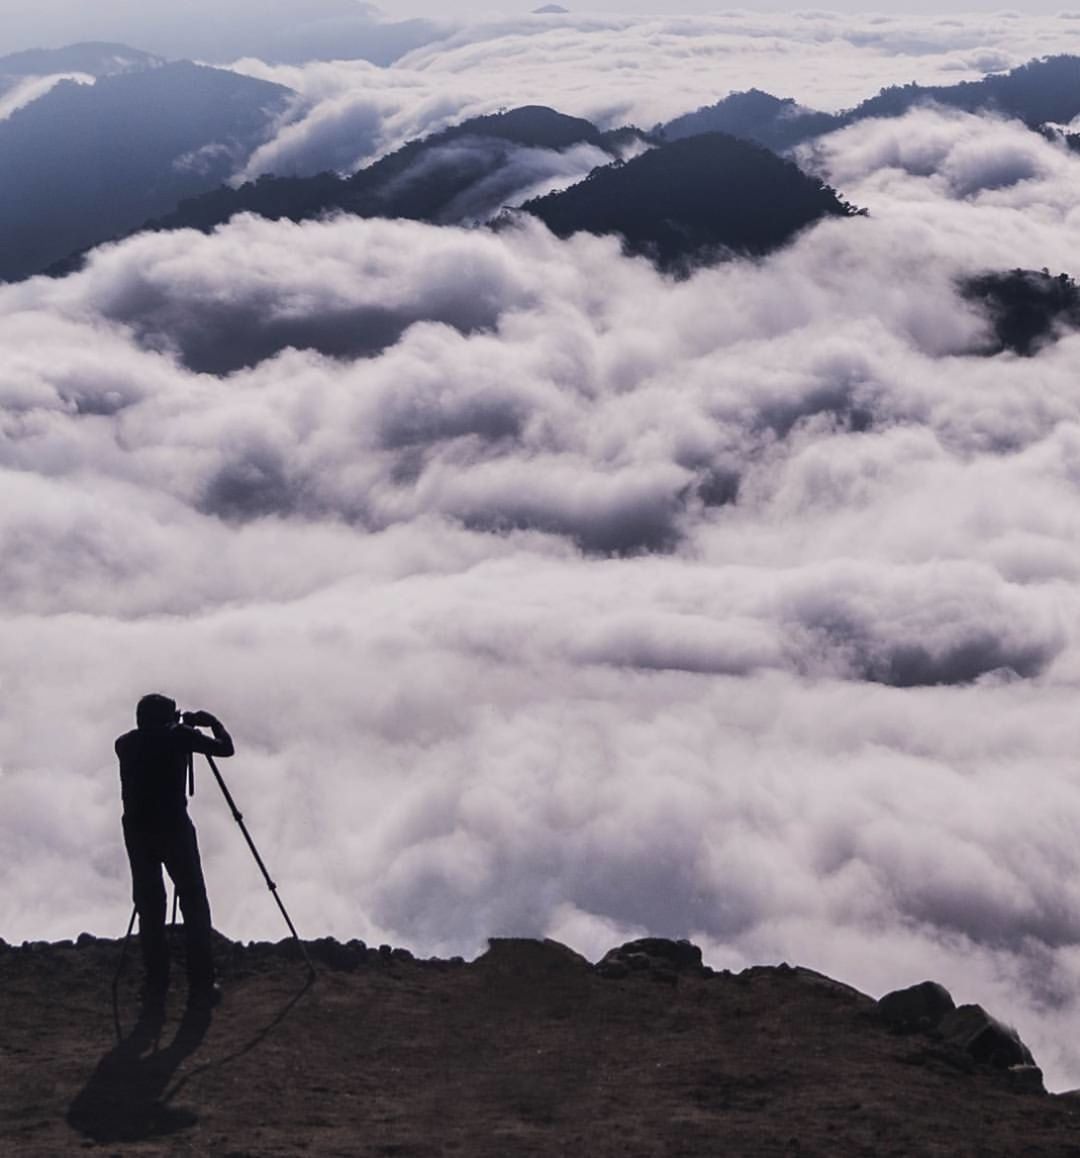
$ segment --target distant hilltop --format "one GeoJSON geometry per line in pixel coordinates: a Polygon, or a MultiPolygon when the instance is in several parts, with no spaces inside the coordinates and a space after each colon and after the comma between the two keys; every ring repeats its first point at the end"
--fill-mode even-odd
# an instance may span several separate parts
{"type": "Polygon", "coordinates": [[[177,993],[159,1023],[136,1022],[136,969],[130,964],[111,1000],[121,943],[82,935],[76,943],[0,946],[0,984],[5,994],[4,1055],[12,1057],[0,1094],[0,1149],[26,1157],[72,1153],[88,1144],[152,1143],[191,1153],[364,1155],[462,1153],[474,1157],[579,1153],[605,1158],[667,1154],[893,1156],[935,1153],[1007,1158],[1023,1153],[1074,1153],[1080,1103],[1073,1094],[1046,1095],[1040,1073],[1017,1034],[974,1005],[956,1007],[943,987],[926,982],[876,1000],[817,972],[785,965],[717,972],[702,964],[701,951],[689,942],[647,938],[620,945],[594,964],[552,940],[496,939],[478,960],[420,960],[404,949],[322,939],[306,945],[319,971],[312,983],[293,942],[215,945],[226,998],[211,1019],[183,1018],[177,993]]]}
{"type": "Polygon", "coordinates": [[[753,140],[775,150],[789,150],[802,143],[867,119],[899,117],[919,106],[930,104],[967,113],[988,113],[1020,120],[1031,129],[1053,136],[1080,115],[1080,56],[1064,54],[1035,59],[1006,73],[991,73],[976,81],[966,81],[951,85],[925,86],[914,83],[888,87],[849,110],[830,114],[803,107],[790,98],[782,99],[757,89],[731,94],[714,104],[682,115],[654,129],[670,140],[716,130],[753,140]]]}
{"type": "Polygon", "coordinates": [[[17,78],[76,72],[99,78],[157,67],[165,63],[164,58],[122,44],[106,42],[82,42],[55,49],[31,49],[0,57],[0,88],[17,78]]]}
{"type": "MultiPolygon", "coordinates": [[[[64,49],[0,58],[0,92],[26,93],[27,75],[48,71],[56,83],[27,100],[10,99],[14,111],[0,122],[0,280],[13,281],[45,272],[60,276],[78,268],[89,249],[146,229],[215,228],[241,212],[297,222],[338,214],[468,226],[490,223],[509,209],[541,218],[560,237],[583,232],[620,235],[625,249],[676,273],[733,257],[767,255],[824,218],[857,216],[856,207],[797,164],[808,164],[798,146],[868,118],[898,117],[923,104],[1017,118],[1034,131],[1075,151],[1080,137],[1068,128],[1080,113],[1080,57],[1062,55],[1036,60],[1009,72],[949,86],[890,87],[844,113],[824,113],[753,88],[644,130],[628,125],[604,131],[587,121],[543,106],[526,106],[470,118],[414,140],[361,166],[375,142],[346,141],[333,171],[270,173],[257,160],[300,95],[288,89],[223,69],[171,62],[114,44],[83,44],[64,49]],[[97,83],[76,84],[63,70],[97,83]]],[[[1019,331],[998,344],[1022,352],[1037,339],[1019,331]]],[[[549,4],[536,12],[563,11],[549,4]]]]}

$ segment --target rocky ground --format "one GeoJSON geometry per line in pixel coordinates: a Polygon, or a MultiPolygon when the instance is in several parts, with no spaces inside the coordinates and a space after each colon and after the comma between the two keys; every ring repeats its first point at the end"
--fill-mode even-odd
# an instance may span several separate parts
{"type": "Polygon", "coordinates": [[[241,946],[218,941],[225,1000],[210,1016],[185,1016],[183,982],[177,980],[163,1019],[138,1019],[137,966],[132,959],[112,1000],[120,943],[83,937],[78,944],[0,946],[0,1153],[21,1156],[74,1154],[260,1156],[621,1156],[949,1156],[1080,1156],[1080,1103],[1071,1095],[1047,1095],[1034,1068],[1016,1064],[1015,1042],[971,1008],[954,1012],[937,991],[924,991],[885,1005],[811,971],[780,966],[729,974],[703,969],[692,945],[668,942],[630,944],[595,966],[553,942],[500,940],[473,963],[415,960],[405,952],[324,941],[308,945],[318,973],[312,980],[294,944],[241,946]]]}

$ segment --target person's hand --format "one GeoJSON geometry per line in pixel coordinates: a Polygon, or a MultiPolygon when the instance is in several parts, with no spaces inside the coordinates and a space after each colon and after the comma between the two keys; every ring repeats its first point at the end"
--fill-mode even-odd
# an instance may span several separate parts
{"type": "Polygon", "coordinates": [[[183,722],[189,726],[202,727],[212,727],[217,718],[207,711],[203,710],[184,712],[183,717],[183,722]]]}

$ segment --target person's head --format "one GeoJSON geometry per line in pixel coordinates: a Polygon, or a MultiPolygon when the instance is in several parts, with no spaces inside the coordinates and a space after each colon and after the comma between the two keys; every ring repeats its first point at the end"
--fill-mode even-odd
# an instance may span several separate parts
{"type": "Polygon", "coordinates": [[[139,729],[148,729],[165,727],[177,721],[177,706],[174,700],[160,693],[151,693],[144,696],[139,700],[136,710],[136,721],[139,729]]]}

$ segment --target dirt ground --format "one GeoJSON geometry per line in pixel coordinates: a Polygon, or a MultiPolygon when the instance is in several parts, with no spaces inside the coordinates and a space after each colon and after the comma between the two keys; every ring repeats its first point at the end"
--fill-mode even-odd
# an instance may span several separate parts
{"type": "Polygon", "coordinates": [[[225,1001],[208,1016],[185,1015],[183,977],[176,978],[163,1019],[139,1018],[137,962],[131,957],[112,1001],[120,943],[82,938],[83,943],[0,948],[0,1154],[52,1157],[80,1153],[261,1158],[265,1156],[458,1156],[577,1155],[595,1158],[790,1156],[1080,1157],[1080,1102],[1023,1089],[1010,1074],[964,1060],[923,1034],[896,1035],[881,1022],[872,999],[803,969],[757,968],[737,974],[647,969],[608,979],[570,950],[550,942],[499,940],[475,962],[416,961],[405,953],[323,941],[308,946],[318,971],[312,980],[294,944],[241,946],[218,941],[225,1001]]]}

